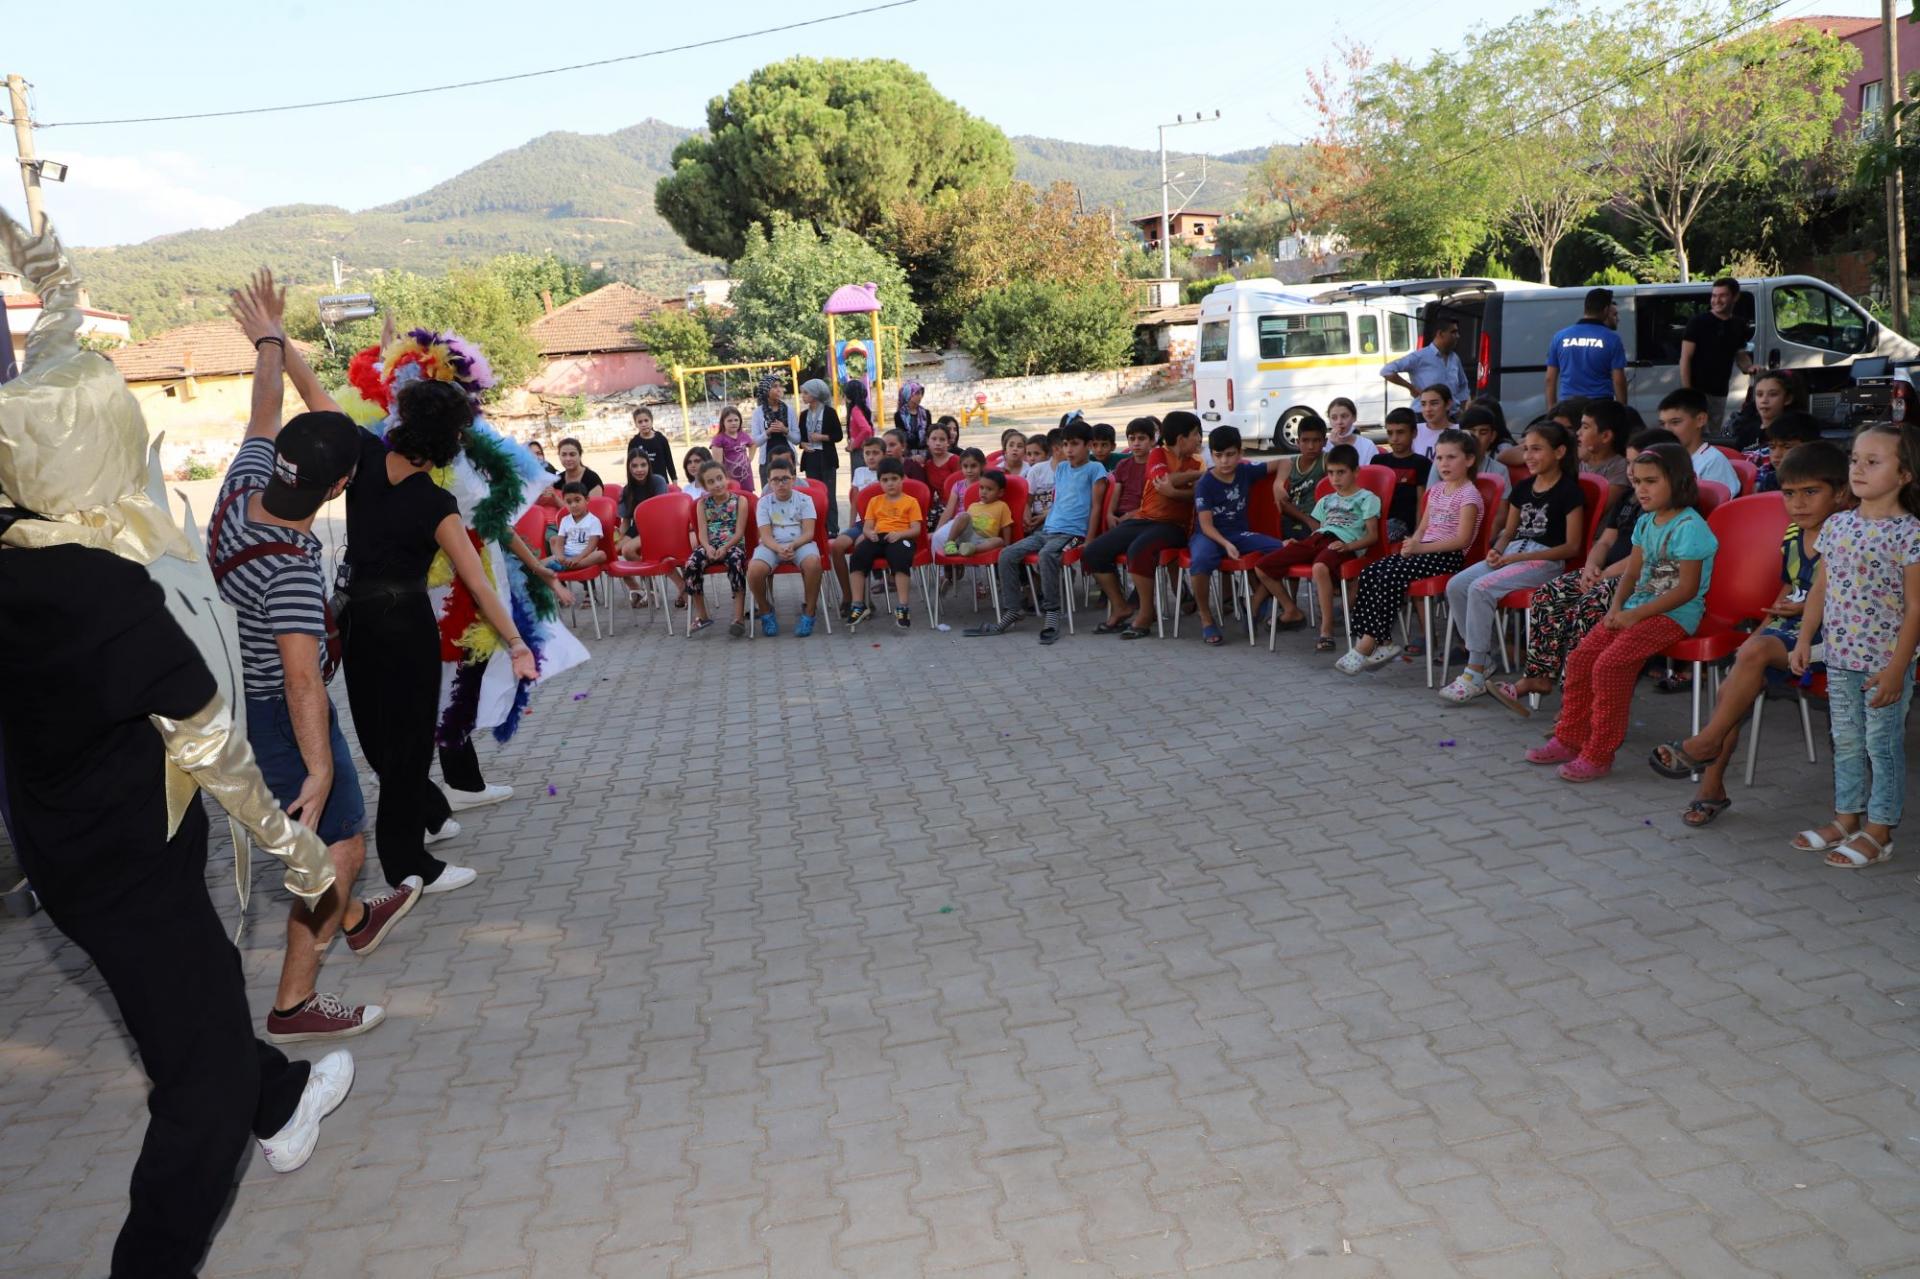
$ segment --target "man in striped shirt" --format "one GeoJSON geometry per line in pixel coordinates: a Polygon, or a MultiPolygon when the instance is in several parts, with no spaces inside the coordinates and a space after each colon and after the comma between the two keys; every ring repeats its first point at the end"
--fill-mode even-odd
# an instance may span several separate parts
{"type": "Polygon", "coordinates": [[[345,488],[360,454],[359,429],[339,412],[302,412],[282,426],[283,375],[312,379],[311,369],[287,342],[281,323],[284,298],[264,271],[246,290],[233,295],[233,313],[257,351],[251,417],[244,441],[230,465],[208,526],[209,559],[223,599],[236,610],[245,688],[248,737],[264,779],[289,814],[325,841],[336,872],[336,887],[313,909],[294,903],[277,995],[266,1025],[266,1039],[278,1043],[349,1037],[370,1029],[385,1016],[379,1005],[350,1006],[336,995],[315,990],[320,958],[335,932],[343,930],[354,954],[370,953],[417,901],[422,885],[415,877],[377,898],[361,901],[351,893],[365,859],[365,809],[354,765],[326,689],[323,661],[330,623],[320,541],[311,530],[321,507],[345,488]]]}

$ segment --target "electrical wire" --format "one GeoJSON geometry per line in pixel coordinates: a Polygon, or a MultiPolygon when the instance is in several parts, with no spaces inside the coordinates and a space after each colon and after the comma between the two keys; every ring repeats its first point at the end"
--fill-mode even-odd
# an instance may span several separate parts
{"type": "Polygon", "coordinates": [[[390,92],[262,107],[145,117],[44,122],[34,121],[35,128],[43,129],[162,123],[269,114],[388,100],[512,82],[613,65],[706,48],[836,22],[915,4],[920,0],[885,0],[885,2],[799,21],[652,50],[540,70],[390,92]]]}

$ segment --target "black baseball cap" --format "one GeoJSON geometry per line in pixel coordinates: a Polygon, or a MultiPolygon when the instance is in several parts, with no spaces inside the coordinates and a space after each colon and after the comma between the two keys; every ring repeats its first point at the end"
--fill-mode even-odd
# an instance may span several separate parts
{"type": "Polygon", "coordinates": [[[261,498],[267,513],[282,520],[304,520],[314,515],[324,503],[331,488],[354,471],[360,452],[359,430],[348,416],[336,411],[303,412],[285,423],[275,442],[274,473],[261,498]]]}

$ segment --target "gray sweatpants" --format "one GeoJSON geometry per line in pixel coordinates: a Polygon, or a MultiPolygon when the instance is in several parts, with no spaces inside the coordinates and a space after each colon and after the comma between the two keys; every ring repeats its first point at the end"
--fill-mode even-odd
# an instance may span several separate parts
{"type": "Polygon", "coordinates": [[[1062,557],[1076,535],[1040,532],[1031,534],[1001,550],[997,563],[999,596],[1003,613],[1018,610],[1021,598],[1021,578],[1025,556],[1037,553],[1040,590],[1039,608],[1046,614],[1059,613],[1062,607],[1062,557]]]}
{"type": "MultiPolygon", "coordinates": [[[[1470,665],[1488,669],[1496,656],[1495,638],[1498,602],[1510,591],[1541,586],[1559,576],[1566,566],[1559,560],[1530,560],[1493,569],[1484,562],[1470,566],[1452,577],[1445,590],[1456,628],[1466,638],[1470,665]]],[[[1529,540],[1517,540],[1505,548],[1509,554],[1549,549],[1529,540]]]]}

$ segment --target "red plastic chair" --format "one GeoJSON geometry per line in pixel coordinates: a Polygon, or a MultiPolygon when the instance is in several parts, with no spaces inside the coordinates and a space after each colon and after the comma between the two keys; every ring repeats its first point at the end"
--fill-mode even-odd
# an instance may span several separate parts
{"type": "Polygon", "coordinates": [[[616,510],[624,487],[621,483],[603,483],[602,487],[603,491],[602,496],[607,500],[615,504],[616,510]]]}
{"type": "MultiPolygon", "coordinates": [[[[970,555],[948,555],[938,548],[933,549],[935,566],[968,569],[982,568],[986,569],[988,589],[993,599],[996,621],[1000,619],[998,580],[998,560],[1000,549],[970,555]]],[[[1008,546],[1026,536],[1024,523],[1028,494],[1027,483],[1023,476],[1009,476],[1002,499],[1012,511],[1012,519],[1006,539],[1008,546]]],[[[960,500],[963,508],[978,500],[978,482],[966,486],[960,500]]],[[[934,625],[938,624],[938,599],[936,591],[934,625]]]]}
{"type": "MultiPolygon", "coordinates": [[[[742,544],[751,556],[751,548],[758,545],[755,498],[751,493],[739,486],[730,484],[730,491],[744,498],[744,510],[742,524],[742,544]]],[[[697,504],[689,500],[686,526],[687,552],[689,556],[699,534],[697,504]]],[[[687,634],[690,639],[693,631],[691,613],[694,594],[701,584],[687,581],[687,634]]],[[[702,576],[711,576],[725,573],[725,563],[709,563],[702,576]]],[[[746,595],[746,620],[750,635],[753,618],[753,602],[750,590],[746,595]]]]}
{"type": "Polygon", "coordinates": [[[1700,494],[1694,508],[1710,519],[1715,510],[1731,501],[1733,496],[1724,484],[1714,481],[1701,480],[1696,482],[1700,494]]]}
{"type": "MultiPolygon", "coordinates": [[[[1799,711],[1804,744],[1809,764],[1817,764],[1818,758],[1811,718],[1810,701],[1827,699],[1827,678],[1824,671],[1811,672],[1805,683],[1794,687],[1795,699],[1799,711]]],[[[1763,696],[1755,699],[1747,733],[1747,756],[1744,779],[1747,786],[1753,785],[1762,720],[1762,713],[1768,699],[1763,696]]]]}
{"type": "MultiPolygon", "coordinates": [[[[824,483],[816,479],[796,478],[795,490],[804,492],[813,500],[816,512],[813,541],[819,553],[823,584],[830,577],[830,540],[827,534],[826,509],[832,499],[824,483]]],[[[798,564],[780,564],[773,569],[774,577],[788,575],[801,575],[801,570],[798,564]]],[[[816,607],[816,616],[825,623],[828,635],[832,634],[831,609],[816,607]]],[[[749,621],[757,607],[749,594],[749,621]]],[[[748,634],[750,640],[756,636],[758,630],[750,626],[748,634]]],[[[759,545],[756,532],[755,546],[759,545]]],[[[769,599],[772,588],[769,584],[769,599]]]]}
{"type": "MultiPolygon", "coordinates": [[[[1254,481],[1248,504],[1248,529],[1278,539],[1283,536],[1283,520],[1274,492],[1271,478],[1254,481]]],[[[1255,644],[1254,622],[1251,606],[1253,566],[1266,552],[1260,552],[1253,555],[1223,559],[1216,572],[1228,575],[1232,600],[1243,604],[1249,647],[1255,644]]],[[[1167,563],[1167,555],[1174,556],[1178,567],[1175,585],[1174,636],[1178,638],[1180,619],[1178,605],[1182,591],[1188,587],[1191,567],[1191,555],[1188,549],[1163,553],[1163,564],[1167,563]]]]}
{"type": "MultiPolygon", "coordinates": [[[[1473,542],[1467,549],[1462,570],[1484,560],[1492,536],[1495,513],[1502,499],[1501,489],[1496,478],[1489,475],[1475,476],[1475,485],[1482,498],[1483,510],[1477,522],[1473,542]]],[[[1427,687],[1434,688],[1433,656],[1433,601],[1444,596],[1446,586],[1456,574],[1449,573],[1418,579],[1409,585],[1408,600],[1420,599],[1426,640],[1424,648],[1427,687]]],[[[1410,615],[1403,627],[1410,638],[1410,615]]]]}
{"type": "Polygon", "coordinates": [[[1523,464],[1507,464],[1506,468],[1509,476],[1510,486],[1516,486],[1531,478],[1532,472],[1523,464]]]}
{"type": "MultiPolygon", "coordinates": [[[[672,636],[672,610],[666,604],[662,581],[686,562],[690,547],[688,534],[693,502],[685,494],[675,489],[646,500],[636,509],[634,521],[641,545],[641,560],[614,559],[607,566],[608,576],[617,580],[638,579],[642,581],[672,636]]],[[[613,632],[612,611],[610,607],[609,632],[613,632]]]]}
{"type": "MultiPolygon", "coordinates": [[[[588,499],[589,512],[601,523],[602,531],[599,545],[606,558],[604,563],[587,568],[562,571],[557,574],[558,581],[580,586],[581,590],[575,592],[575,603],[570,612],[570,624],[577,626],[577,601],[581,593],[586,594],[597,640],[602,636],[595,587],[602,582],[607,565],[617,556],[618,506],[604,497],[588,499]]],[[[605,601],[611,613],[611,595],[605,601]]]]}
{"type": "Polygon", "coordinates": [[[1702,619],[1694,634],[1672,645],[1661,655],[1670,660],[1692,663],[1692,732],[1697,735],[1701,724],[1703,671],[1711,665],[1716,696],[1720,681],[1717,664],[1737,650],[1778,595],[1782,565],[1781,543],[1789,523],[1783,500],[1777,492],[1736,499],[1717,506],[1707,521],[1718,542],[1702,619]]]}
{"type": "Polygon", "coordinates": [[[1736,454],[1729,460],[1740,480],[1740,496],[1749,496],[1754,494],[1758,477],[1758,467],[1745,457],[1736,454]]]}
{"type": "MultiPolygon", "coordinates": [[[[937,604],[936,593],[927,589],[931,568],[934,562],[932,547],[932,529],[923,527],[911,564],[911,571],[922,579],[922,588],[930,624],[935,624],[937,604]]],[[[853,496],[857,518],[864,523],[869,504],[884,492],[882,484],[876,483],[865,487],[853,496]]],[[[925,484],[917,479],[906,478],[903,483],[903,493],[919,501],[923,517],[929,509],[929,493],[925,484]]],[[[888,600],[892,599],[892,572],[880,572],[888,600]]]]}

